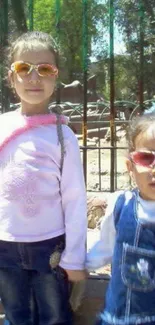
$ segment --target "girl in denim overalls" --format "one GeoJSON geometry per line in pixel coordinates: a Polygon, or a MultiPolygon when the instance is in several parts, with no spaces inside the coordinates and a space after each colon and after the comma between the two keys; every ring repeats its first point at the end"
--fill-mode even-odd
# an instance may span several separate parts
{"type": "Polygon", "coordinates": [[[144,324],[155,325],[155,115],[146,115],[136,118],[132,121],[129,130],[129,155],[126,162],[127,168],[130,175],[136,184],[136,186],[132,191],[128,190],[111,194],[107,211],[101,226],[101,238],[88,253],[87,262],[87,269],[93,270],[112,262],[112,274],[106,296],[104,310],[98,316],[97,321],[97,325],[117,325],[144,324]]]}
{"type": "Polygon", "coordinates": [[[52,37],[45,33],[33,31],[22,35],[13,43],[10,50],[8,78],[20,100],[20,106],[18,110],[4,114],[0,116],[0,296],[5,309],[7,319],[13,325],[31,325],[32,323],[42,325],[72,325],[72,315],[69,303],[68,281],[79,281],[85,278],[84,266],[85,262],[85,247],[87,223],[86,210],[86,194],[79,149],[76,137],[70,128],[66,125],[67,121],[66,117],[60,114],[50,112],[49,103],[55,87],[58,73],[57,64],[58,51],[52,37]]]}

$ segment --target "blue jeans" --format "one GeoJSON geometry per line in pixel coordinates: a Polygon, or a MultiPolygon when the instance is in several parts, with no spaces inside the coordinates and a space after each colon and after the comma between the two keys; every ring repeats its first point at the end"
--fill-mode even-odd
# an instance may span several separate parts
{"type": "Polygon", "coordinates": [[[52,268],[49,263],[50,258],[55,255],[52,254],[56,252],[61,253],[65,246],[64,236],[59,236],[59,237],[40,242],[32,243],[13,243],[0,241],[0,295],[5,311],[7,320],[13,325],[72,325],[72,314],[69,302],[69,287],[66,272],[57,265],[52,268]]]}

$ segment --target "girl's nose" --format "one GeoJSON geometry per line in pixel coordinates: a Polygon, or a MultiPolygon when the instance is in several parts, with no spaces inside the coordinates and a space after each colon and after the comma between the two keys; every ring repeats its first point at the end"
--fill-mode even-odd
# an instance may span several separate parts
{"type": "Polygon", "coordinates": [[[30,72],[29,77],[29,82],[33,82],[31,83],[35,82],[34,83],[38,82],[36,83],[40,82],[40,77],[35,69],[34,69],[30,72]]]}

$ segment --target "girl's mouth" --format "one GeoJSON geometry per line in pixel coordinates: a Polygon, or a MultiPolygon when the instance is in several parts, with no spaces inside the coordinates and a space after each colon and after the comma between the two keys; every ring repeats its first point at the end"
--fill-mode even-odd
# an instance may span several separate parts
{"type": "Polygon", "coordinates": [[[151,182],[150,184],[149,182],[149,186],[154,187],[155,189],[155,182],[151,182]]]}
{"type": "Polygon", "coordinates": [[[33,88],[35,89],[26,89],[26,91],[37,92],[43,91],[43,89],[33,88]]]}

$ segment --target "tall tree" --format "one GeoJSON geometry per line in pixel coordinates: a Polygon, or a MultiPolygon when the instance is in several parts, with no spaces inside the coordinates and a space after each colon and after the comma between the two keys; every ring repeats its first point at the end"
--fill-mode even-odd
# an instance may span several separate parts
{"type": "MultiPolygon", "coordinates": [[[[61,0],[60,13],[60,22],[59,26],[56,26],[56,0],[46,0],[46,7],[44,4],[44,0],[34,0],[34,29],[45,31],[51,33],[58,41],[64,57],[63,66],[64,71],[63,75],[66,75],[66,80],[71,81],[76,78],[80,78],[82,72],[83,52],[82,44],[83,42],[83,30],[82,26],[83,18],[83,11],[82,0],[61,0]]],[[[98,24],[104,28],[104,21],[103,17],[107,14],[106,7],[104,4],[100,4],[95,0],[88,0],[88,11],[87,15],[88,29],[88,60],[92,52],[92,40],[98,39],[102,37],[99,33],[98,24]]]]}
{"type": "Polygon", "coordinates": [[[154,74],[155,76],[155,13],[154,0],[144,1],[146,0],[132,0],[128,1],[120,0],[115,0],[115,6],[116,20],[119,27],[124,37],[124,41],[126,45],[127,53],[130,57],[132,64],[130,68],[132,72],[135,77],[133,85],[135,89],[138,93],[138,79],[139,81],[143,69],[144,89],[144,99],[151,98],[155,93],[154,89],[155,87],[154,74]],[[142,50],[143,45],[143,61],[140,65],[140,54],[142,50]]]}
{"type": "Polygon", "coordinates": [[[18,31],[22,32],[26,32],[27,30],[26,16],[24,8],[24,1],[20,0],[16,1],[18,0],[11,0],[11,4],[14,17],[14,18],[18,31]]]}

